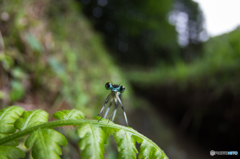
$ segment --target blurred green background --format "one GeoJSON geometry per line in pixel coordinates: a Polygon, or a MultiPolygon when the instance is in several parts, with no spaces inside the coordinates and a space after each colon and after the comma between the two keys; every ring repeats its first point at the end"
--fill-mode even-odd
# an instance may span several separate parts
{"type": "MultiPolygon", "coordinates": [[[[209,154],[210,150],[234,151],[239,150],[240,115],[240,28],[229,33],[202,41],[207,38],[203,14],[197,3],[191,0],[152,0],[144,1],[130,0],[71,0],[67,1],[41,0],[0,0],[0,109],[12,105],[18,105],[23,107],[27,110],[38,109],[45,109],[50,115],[59,110],[76,108],[84,112],[88,118],[92,118],[98,114],[109,92],[104,87],[106,82],[124,85],[126,90],[121,97],[128,117],[130,126],[154,141],[165,151],[169,158],[178,159],[189,159],[212,158],[209,154]]],[[[71,128],[58,129],[67,136],[70,144],[63,148],[63,159],[78,158],[77,138],[71,128]]],[[[117,158],[117,147],[110,139],[106,147],[105,159],[117,158]]],[[[118,109],[115,123],[125,124],[122,109],[118,109]]],[[[224,158],[224,156],[215,156],[215,158],[224,158]]]]}

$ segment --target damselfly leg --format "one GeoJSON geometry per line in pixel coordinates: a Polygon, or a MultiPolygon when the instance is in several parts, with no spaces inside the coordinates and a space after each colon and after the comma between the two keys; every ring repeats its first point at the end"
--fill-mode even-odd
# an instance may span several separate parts
{"type": "Polygon", "coordinates": [[[115,108],[112,114],[110,115],[109,120],[110,121],[112,117],[112,122],[114,120],[117,110],[118,106],[118,102],[116,98],[115,99],[115,108]]]}
{"type": "Polygon", "coordinates": [[[128,126],[128,122],[126,114],[123,106],[121,101],[119,97],[117,97],[118,100],[122,108],[124,116],[127,126],[128,126]]]}
{"type": "Polygon", "coordinates": [[[103,111],[104,111],[105,107],[109,100],[110,96],[110,95],[109,93],[108,97],[107,97],[105,102],[99,114],[97,115],[100,116],[103,111]]]}
{"type": "MultiPolygon", "coordinates": [[[[105,117],[102,117],[101,113],[102,114],[104,114],[104,110],[103,108],[103,111],[98,114],[99,117],[101,115],[101,117],[98,121],[100,121],[102,118],[107,118],[106,117],[109,111],[113,101],[113,100],[112,98],[109,106],[104,116],[105,117]],[[102,113],[102,112],[103,112],[103,113],[102,113]]],[[[104,106],[102,107],[105,108],[105,107],[108,102],[109,101],[105,102],[104,106]]]]}

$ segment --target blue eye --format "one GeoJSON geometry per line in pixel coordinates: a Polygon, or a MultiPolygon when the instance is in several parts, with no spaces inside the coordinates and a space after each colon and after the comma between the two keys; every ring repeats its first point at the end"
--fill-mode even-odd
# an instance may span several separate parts
{"type": "Polygon", "coordinates": [[[105,85],[105,88],[108,90],[110,90],[112,87],[111,83],[109,82],[108,81],[105,85]]]}
{"type": "Polygon", "coordinates": [[[119,92],[122,93],[125,91],[125,87],[124,86],[120,86],[119,88],[119,92]]]}

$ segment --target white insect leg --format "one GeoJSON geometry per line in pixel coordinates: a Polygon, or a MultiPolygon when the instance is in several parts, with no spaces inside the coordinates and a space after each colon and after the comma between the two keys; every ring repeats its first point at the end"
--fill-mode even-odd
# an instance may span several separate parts
{"type": "Polygon", "coordinates": [[[117,98],[122,108],[125,119],[127,125],[128,127],[128,122],[126,114],[123,106],[121,101],[119,97],[117,95],[117,98]]]}
{"type": "Polygon", "coordinates": [[[113,99],[112,99],[108,108],[104,116],[104,118],[106,118],[110,109],[111,105],[112,105],[113,99]]]}
{"type": "Polygon", "coordinates": [[[113,114],[112,121],[114,121],[117,110],[118,106],[118,101],[115,97],[115,101],[116,105],[115,103],[115,109],[113,114]]]}
{"type": "Polygon", "coordinates": [[[109,122],[112,117],[112,122],[114,120],[116,113],[118,105],[118,101],[116,97],[115,99],[115,108],[112,114],[110,115],[109,120],[109,122]]]}
{"type": "Polygon", "coordinates": [[[103,111],[104,111],[105,107],[109,100],[110,96],[110,93],[107,97],[105,102],[99,114],[97,115],[100,116],[103,111]]]}

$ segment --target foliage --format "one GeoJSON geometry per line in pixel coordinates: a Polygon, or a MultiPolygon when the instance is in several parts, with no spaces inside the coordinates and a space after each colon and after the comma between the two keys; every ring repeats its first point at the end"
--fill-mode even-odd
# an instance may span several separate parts
{"type": "MultiPolygon", "coordinates": [[[[81,158],[85,159],[93,158],[91,159],[99,158],[103,158],[104,151],[104,147],[110,134],[114,133],[114,137],[117,143],[118,143],[119,159],[135,159],[138,152],[135,145],[137,141],[141,146],[139,152],[139,158],[163,159],[167,159],[167,157],[161,149],[153,142],[141,134],[131,128],[118,125],[103,119],[99,122],[95,120],[84,119],[84,114],[78,110],[67,110],[56,112],[53,116],[59,119],[51,122],[47,122],[48,114],[44,111],[41,110],[25,111],[20,107],[16,106],[12,106],[1,110],[0,117],[5,119],[0,124],[8,125],[7,121],[12,120],[14,115],[15,124],[11,123],[11,132],[8,127],[1,127],[0,131],[9,134],[4,137],[0,137],[0,157],[5,159],[10,158],[22,158],[25,156],[23,151],[15,147],[18,145],[10,146],[5,145],[5,144],[23,137],[29,135],[25,141],[25,146],[29,149],[31,149],[31,156],[35,159],[43,159],[50,158],[52,159],[59,158],[62,153],[60,145],[67,145],[67,141],[64,135],[51,128],[61,126],[72,125],[76,126],[81,125],[77,128],[76,133],[80,139],[78,143],[81,155],[81,158]]],[[[96,117],[98,120],[100,117],[96,117]]]]}
{"type": "Polygon", "coordinates": [[[92,21],[95,24],[95,28],[103,33],[106,40],[106,44],[112,51],[116,58],[116,62],[122,65],[155,65],[158,60],[173,60],[179,53],[179,48],[177,42],[175,27],[168,23],[168,15],[173,5],[173,0],[158,1],[154,0],[140,1],[133,0],[133,1],[124,0],[104,1],[89,1],[79,0],[83,6],[83,11],[92,21]]]}
{"type": "Polygon", "coordinates": [[[3,159],[16,159],[25,157],[25,153],[19,149],[15,147],[11,146],[4,146],[0,145],[0,158],[3,159]]]}
{"type": "Polygon", "coordinates": [[[0,113],[0,133],[5,134],[7,134],[14,133],[16,130],[14,126],[15,121],[20,117],[24,110],[23,108],[16,106],[11,106],[13,107],[8,107],[1,110],[0,113]]]}
{"type": "Polygon", "coordinates": [[[48,121],[48,113],[42,110],[32,110],[34,111],[30,111],[26,112],[26,110],[22,115],[22,117],[17,120],[14,125],[14,127],[20,130],[23,130],[29,127],[35,126],[46,122],[48,121]]]}
{"type": "MultiPolygon", "coordinates": [[[[204,27],[204,19],[203,14],[197,2],[190,0],[175,0],[174,6],[172,12],[171,10],[170,18],[170,22],[176,25],[176,30],[178,31],[179,43],[184,46],[193,44],[194,45],[202,42],[200,41],[202,40],[200,36],[206,34],[203,25],[204,27]]],[[[196,54],[197,49],[194,50],[196,51],[191,51],[190,55],[191,54],[196,54]]]]}
{"type": "Polygon", "coordinates": [[[118,150],[120,153],[118,154],[118,158],[122,159],[125,158],[136,158],[135,154],[138,152],[135,146],[135,142],[134,137],[131,133],[129,133],[124,130],[120,130],[114,134],[114,137],[115,139],[118,144],[118,150]],[[125,148],[128,147],[127,149],[125,148]],[[128,157],[125,157],[126,156],[128,157]]]}
{"type": "Polygon", "coordinates": [[[65,119],[85,119],[85,115],[80,111],[76,109],[71,109],[73,110],[67,110],[59,111],[53,114],[53,117],[60,120],[65,119]]]}
{"type": "Polygon", "coordinates": [[[128,76],[131,81],[139,84],[141,83],[148,86],[158,85],[175,84],[181,87],[190,84],[197,87],[206,86],[210,88],[214,88],[220,92],[226,87],[230,88],[233,92],[238,91],[237,89],[240,85],[240,79],[239,75],[240,67],[240,49],[239,45],[240,29],[238,29],[228,34],[227,34],[212,38],[208,41],[204,43],[204,46],[202,56],[196,59],[190,63],[187,63],[182,60],[178,60],[173,66],[162,64],[155,68],[151,70],[145,71],[138,70],[126,71],[128,76]],[[143,78],[147,76],[150,78],[143,78]]]}
{"type": "Polygon", "coordinates": [[[104,84],[110,80],[116,83],[123,83],[127,89],[125,101],[127,101],[131,92],[131,88],[118,67],[114,65],[113,60],[107,55],[107,51],[102,43],[102,39],[98,34],[94,32],[91,25],[86,18],[79,13],[81,6],[72,0],[68,1],[61,0],[56,3],[51,0],[38,0],[34,1],[24,0],[22,1],[15,0],[11,1],[1,1],[0,7],[1,13],[7,13],[11,19],[6,21],[0,20],[0,28],[5,46],[5,51],[0,56],[0,60],[3,65],[3,73],[1,73],[1,90],[10,90],[8,91],[0,92],[0,96],[4,102],[0,101],[2,108],[15,102],[23,103],[31,97],[32,101],[31,105],[45,105],[53,112],[57,111],[59,107],[67,108],[71,106],[85,111],[87,116],[92,116],[96,113],[94,107],[102,104],[104,99],[108,94],[104,88],[104,84]]]}
{"type": "Polygon", "coordinates": [[[82,126],[78,128],[76,132],[77,134],[81,139],[78,144],[81,152],[81,158],[93,159],[98,158],[103,158],[104,148],[104,143],[106,143],[106,136],[104,132],[99,126],[91,124],[92,123],[84,123],[86,124],[82,124],[82,126]]]}

